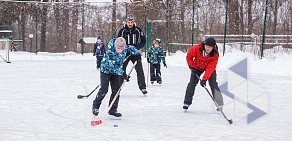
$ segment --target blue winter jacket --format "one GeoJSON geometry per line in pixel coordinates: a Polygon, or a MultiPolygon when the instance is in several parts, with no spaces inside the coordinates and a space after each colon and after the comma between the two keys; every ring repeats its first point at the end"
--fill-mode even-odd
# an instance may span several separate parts
{"type": "Polygon", "coordinates": [[[105,55],[101,62],[101,65],[100,70],[102,73],[116,75],[122,75],[124,72],[122,68],[123,64],[125,58],[127,53],[131,54],[132,55],[136,55],[140,54],[139,50],[137,50],[134,46],[130,45],[127,45],[125,49],[119,55],[115,50],[114,43],[115,39],[111,39],[108,44],[108,50],[105,55]]]}
{"type": "Polygon", "coordinates": [[[147,58],[149,63],[155,64],[159,64],[162,62],[160,61],[165,62],[165,52],[163,48],[159,47],[159,48],[152,47],[148,49],[147,54],[147,58]]]}

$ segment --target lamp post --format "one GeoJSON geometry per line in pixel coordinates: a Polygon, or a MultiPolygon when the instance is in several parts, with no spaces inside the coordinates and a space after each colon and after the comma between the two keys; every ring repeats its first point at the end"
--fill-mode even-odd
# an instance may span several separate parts
{"type": "Polygon", "coordinates": [[[33,34],[29,34],[30,42],[30,52],[32,52],[32,44],[33,34]]]}

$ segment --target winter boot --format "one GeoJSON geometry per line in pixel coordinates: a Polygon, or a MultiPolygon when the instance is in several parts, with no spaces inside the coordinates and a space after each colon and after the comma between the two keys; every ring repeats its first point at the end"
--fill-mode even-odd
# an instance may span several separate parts
{"type": "Polygon", "coordinates": [[[92,108],[92,112],[94,116],[98,116],[99,112],[99,109],[95,108],[92,108]]]}
{"type": "Polygon", "coordinates": [[[145,89],[141,89],[141,91],[143,94],[147,94],[147,90],[145,89]]]}
{"type": "Polygon", "coordinates": [[[116,112],[109,113],[109,115],[116,117],[121,117],[122,115],[122,114],[116,111],[116,112]]]}
{"type": "Polygon", "coordinates": [[[188,104],[184,104],[183,107],[183,109],[187,110],[189,107],[189,105],[188,104]]]}
{"type": "Polygon", "coordinates": [[[151,84],[154,84],[154,81],[151,81],[151,84]]]}
{"type": "Polygon", "coordinates": [[[162,84],[162,81],[161,80],[156,82],[159,84],[162,84]]]}

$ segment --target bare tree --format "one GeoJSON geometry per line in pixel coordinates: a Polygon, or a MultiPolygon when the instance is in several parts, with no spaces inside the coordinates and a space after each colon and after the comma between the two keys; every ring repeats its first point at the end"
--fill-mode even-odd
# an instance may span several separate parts
{"type": "Polygon", "coordinates": [[[231,34],[239,34],[239,27],[237,22],[240,21],[239,14],[239,4],[238,0],[229,0],[228,13],[228,17],[229,21],[228,22],[228,33],[231,34]]]}
{"type": "MultiPolygon", "coordinates": [[[[78,30],[77,32],[78,22],[79,11],[78,9],[80,5],[75,4],[73,7],[72,14],[72,27],[71,27],[72,29],[70,35],[71,39],[70,37],[70,50],[73,51],[78,51],[75,49],[77,49],[76,47],[78,39],[78,30]]],[[[79,0],[74,0],[74,2],[79,2],[79,0]]]]}
{"type": "Polygon", "coordinates": [[[112,36],[115,36],[116,34],[116,0],[113,0],[112,15],[112,36]]]}
{"type": "MultiPolygon", "coordinates": [[[[62,44],[61,29],[61,6],[60,4],[56,4],[54,7],[54,11],[55,25],[56,31],[55,46],[57,47],[58,51],[62,52],[61,47],[62,49],[62,44]]],[[[56,2],[61,2],[58,0],[56,0],[56,2]]]]}
{"type": "MultiPolygon", "coordinates": [[[[41,18],[41,32],[40,47],[40,51],[43,52],[46,50],[46,46],[45,48],[46,42],[46,37],[47,21],[48,5],[47,3],[46,3],[42,5],[41,18]]],[[[43,2],[48,2],[48,0],[43,0],[43,2]]]]}
{"type": "MultiPolygon", "coordinates": [[[[65,4],[63,7],[63,9],[64,19],[62,20],[63,24],[63,45],[62,47],[64,52],[65,52],[69,51],[69,47],[70,37],[69,38],[70,32],[69,30],[70,26],[69,28],[70,20],[70,15],[69,6],[72,4],[68,5],[70,4],[65,4]]],[[[69,2],[69,0],[64,0],[64,2],[69,2]]]]}

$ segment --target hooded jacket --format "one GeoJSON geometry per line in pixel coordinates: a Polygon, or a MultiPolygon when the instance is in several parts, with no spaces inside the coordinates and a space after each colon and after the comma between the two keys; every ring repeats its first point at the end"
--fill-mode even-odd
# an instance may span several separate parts
{"type": "Polygon", "coordinates": [[[114,45],[115,39],[111,39],[108,44],[108,50],[105,55],[101,62],[101,65],[100,70],[102,73],[116,75],[122,75],[124,72],[122,68],[124,60],[124,57],[125,59],[127,53],[132,55],[136,55],[140,54],[140,51],[135,48],[134,46],[130,45],[126,45],[126,47],[120,54],[115,51],[115,47],[114,45]]]}
{"type": "Polygon", "coordinates": [[[187,63],[190,68],[194,68],[196,70],[204,72],[205,70],[205,73],[202,80],[208,80],[216,68],[219,57],[217,46],[213,49],[211,53],[206,56],[203,56],[204,48],[204,43],[199,44],[195,45],[194,46],[190,48],[188,52],[186,57],[187,63]]]}

